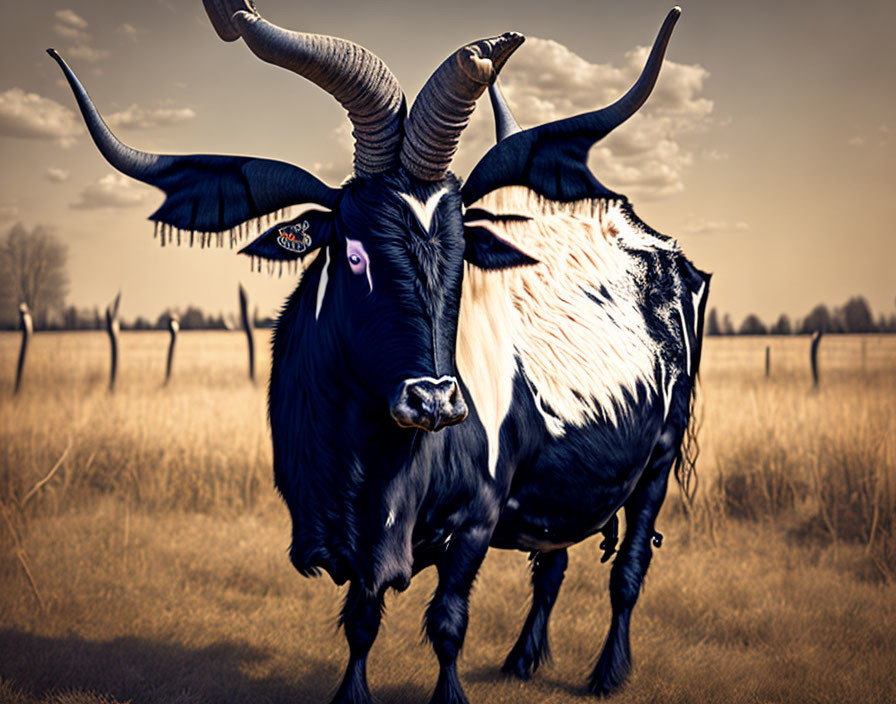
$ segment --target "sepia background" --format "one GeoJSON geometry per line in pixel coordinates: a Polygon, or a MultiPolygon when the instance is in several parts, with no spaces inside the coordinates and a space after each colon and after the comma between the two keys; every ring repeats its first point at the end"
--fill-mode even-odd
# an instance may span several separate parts
{"type": "MultiPolygon", "coordinates": [[[[0,702],[314,702],[327,700],[341,677],[347,647],[334,626],[342,591],[325,580],[303,580],[288,565],[289,518],[273,489],[265,399],[270,331],[255,329],[256,381],[248,380],[246,338],[237,332],[237,283],[249,292],[251,319],[268,324],[296,281],[256,274],[232,250],[160,249],[146,218],[162,202],[159,192],[112,172],[90,141],[58,69],[43,50],[52,46],[68,61],[123,141],[148,151],[253,154],[297,163],[337,186],[351,169],[350,126],[337,102],[307,81],[258,61],[241,43],[225,44],[213,33],[199,1],[38,1],[17,5],[0,27],[0,264],[0,453],[0,702]],[[19,343],[13,251],[27,243],[56,278],[33,306],[36,324],[19,393],[13,394],[19,343]],[[102,328],[104,310],[120,290],[122,325],[115,393],[109,393],[109,343],[102,328]],[[171,310],[183,321],[169,384],[164,385],[168,332],[130,328],[164,326],[171,310]]],[[[884,2],[696,2],[685,3],[655,92],[643,110],[592,151],[591,167],[605,185],[630,197],[641,219],[677,240],[697,266],[714,274],[701,390],[697,405],[699,489],[688,506],[673,485],[657,526],[664,534],[633,619],[634,675],[618,702],[890,702],[896,692],[896,338],[878,331],[896,331],[894,157],[896,45],[891,40],[896,4],[884,2]],[[809,369],[810,333],[822,330],[817,387],[809,369]]],[[[600,107],[620,96],[634,80],[670,4],[655,2],[359,3],[258,0],[260,12],[280,26],[340,35],[370,48],[389,64],[411,101],[435,67],[459,44],[512,29],[529,37],[501,73],[505,94],[523,128],[600,107]]],[[[472,702],[586,702],[584,682],[608,628],[607,567],[592,539],[574,549],[552,623],[554,662],[525,684],[501,679],[498,669],[522,624],[529,593],[526,554],[491,551],[477,583],[460,675],[472,702]]],[[[402,595],[393,597],[369,666],[374,693],[381,702],[427,702],[436,677],[436,659],[420,639],[422,611],[435,582],[428,570],[402,595]]],[[[461,142],[453,170],[464,177],[494,141],[490,109],[483,100],[461,142]]]]}

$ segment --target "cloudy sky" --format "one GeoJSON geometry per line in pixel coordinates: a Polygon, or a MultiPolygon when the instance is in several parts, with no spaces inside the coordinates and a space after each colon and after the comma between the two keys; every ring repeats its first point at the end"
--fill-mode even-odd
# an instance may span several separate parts
{"type": "MultiPolygon", "coordinates": [[[[657,88],[644,110],[592,150],[591,165],[601,182],[630,197],[638,214],[655,229],[677,237],[696,265],[715,273],[711,303],[738,321],[752,311],[771,321],[782,311],[798,317],[820,301],[838,305],[852,295],[866,295],[876,313],[893,311],[896,288],[896,90],[895,4],[889,0],[729,2],[685,0],[657,88]]],[[[236,281],[243,281],[263,313],[273,313],[293,284],[249,272],[248,261],[229,250],[159,249],[146,218],[162,201],[160,192],[112,172],[87,137],[70,92],[44,49],[55,46],[79,75],[112,128],[125,142],[146,151],[228,153],[270,157],[302,165],[336,186],[348,172],[351,159],[350,126],[337,102],[311,83],[257,60],[242,43],[226,44],[216,37],[198,0],[39,0],[21,4],[0,29],[0,235],[17,222],[48,225],[69,245],[73,303],[80,306],[104,305],[121,287],[123,316],[155,316],[167,307],[194,303],[212,312],[236,309],[236,281]]],[[[502,86],[524,128],[605,105],[629,88],[671,3],[654,1],[519,0],[488,3],[466,0],[428,4],[419,0],[297,2],[293,0],[256,0],[264,17],[287,28],[339,35],[368,47],[387,62],[411,100],[433,69],[460,44],[513,29],[529,37],[502,72],[502,86]]],[[[453,169],[463,178],[492,143],[494,129],[485,97],[463,139],[453,169]]]]}

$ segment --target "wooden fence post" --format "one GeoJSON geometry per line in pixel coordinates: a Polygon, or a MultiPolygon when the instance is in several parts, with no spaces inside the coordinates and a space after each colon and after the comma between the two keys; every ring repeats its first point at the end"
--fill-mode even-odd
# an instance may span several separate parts
{"type": "Polygon", "coordinates": [[[33,321],[27,304],[23,302],[19,307],[19,312],[20,326],[22,333],[22,337],[19,355],[17,365],[14,393],[18,393],[21,383],[29,342],[33,332],[33,321]]]}
{"type": "Polygon", "coordinates": [[[164,385],[168,385],[171,376],[176,340],[179,329],[179,318],[176,313],[170,313],[168,321],[168,328],[170,335],[170,340],[168,349],[165,380],[164,385]]]}
{"type": "Polygon", "coordinates": [[[242,325],[247,337],[249,361],[249,378],[254,384],[255,380],[254,368],[255,370],[254,349],[254,343],[252,331],[252,322],[249,315],[247,294],[241,283],[239,286],[239,299],[242,325]]]}
{"type": "Polygon", "coordinates": [[[810,352],[810,358],[813,381],[813,386],[817,389],[819,385],[819,377],[817,355],[818,357],[818,350],[822,336],[822,332],[819,330],[812,334],[812,338],[810,352]]]}
{"type": "Polygon", "coordinates": [[[118,352],[118,342],[120,330],[120,323],[118,315],[121,294],[120,290],[113,303],[106,308],[106,330],[110,339],[111,355],[109,391],[114,392],[115,385],[117,374],[118,352]]]}
{"type": "Polygon", "coordinates": [[[767,345],[765,349],[765,377],[768,379],[770,375],[770,346],[767,345]]]}

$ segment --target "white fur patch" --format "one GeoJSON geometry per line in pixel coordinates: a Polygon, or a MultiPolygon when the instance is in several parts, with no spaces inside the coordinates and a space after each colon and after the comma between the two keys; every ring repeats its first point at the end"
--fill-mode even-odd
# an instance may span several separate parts
{"type": "Polygon", "coordinates": [[[704,280],[696,294],[692,294],[694,313],[694,332],[695,340],[698,339],[699,314],[701,302],[705,291],[706,284],[704,280]]]}
{"type": "Polygon", "coordinates": [[[326,290],[328,282],[328,270],[330,262],[330,256],[329,247],[325,247],[325,262],[321,272],[320,278],[318,286],[316,303],[315,318],[317,320],[319,315],[326,290]]]}
{"type": "Polygon", "coordinates": [[[689,334],[683,309],[680,302],[677,307],[681,323],[682,337],[684,342],[686,363],[687,375],[690,376],[691,372],[691,352],[689,334]]]}
{"type": "Polygon", "coordinates": [[[485,429],[488,443],[488,467],[491,477],[495,477],[499,448],[499,434],[500,426],[510,407],[513,389],[513,378],[516,367],[513,345],[514,310],[501,282],[511,274],[507,271],[485,272],[465,262],[465,269],[458,323],[456,358],[458,369],[469,391],[485,429]]]}
{"type": "Polygon", "coordinates": [[[662,385],[663,385],[663,400],[664,404],[663,421],[665,424],[671,405],[672,391],[677,378],[677,377],[673,372],[667,380],[667,371],[662,361],[660,361],[662,385]]]}
{"type": "Polygon", "coordinates": [[[426,233],[430,232],[433,217],[436,209],[442,197],[448,192],[447,188],[443,188],[432,194],[427,200],[425,204],[413,196],[405,193],[399,193],[403,200],[407,202],[426,233]]]}
{"type": "Polygon", "coordinates": [[[489,193],[474,206],[493,213],[529,216],[531,220],[490,223],[498,234],[540,262],[536,265],[492,272],[466,266],[458,331],[457,362],[487,432],[489,443],[489,467],[493,474],[497,459],[498,432],[510,405],[515,364],[514,354],[518,355],[550,434],[562,436],[564,424],[580,426],[597,418],[613,424],[640,386],[657,395],[655,368],[659,347],[649,335],[640,309],[642,292],[647,286],[648,272],[630,250],[677,249],[677,245],[634,225],[618,202],[595,200],[561,203],[544,199],[525,187],[512,186],[489,193]]]}

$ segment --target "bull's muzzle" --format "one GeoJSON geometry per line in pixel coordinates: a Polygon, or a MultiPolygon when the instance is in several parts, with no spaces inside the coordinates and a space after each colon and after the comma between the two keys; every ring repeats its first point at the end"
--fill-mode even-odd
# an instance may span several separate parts
{"type": "Polygon", "coordinates": [[[464,420],[468,414],[468,409],[456,379],[450,376],[445,376],[438,379],[426,377],[408,379],[403,382],[396,399],[391,408],[391,415],[400,427],[415,427],[434,432],[464,420]]]}

